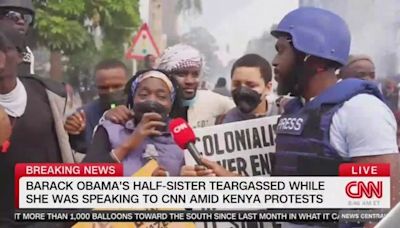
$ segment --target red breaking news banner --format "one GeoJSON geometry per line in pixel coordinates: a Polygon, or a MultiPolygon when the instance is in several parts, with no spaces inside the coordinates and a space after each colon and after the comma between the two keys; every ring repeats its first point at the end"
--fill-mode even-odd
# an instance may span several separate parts
{"type": "Polygon", "coordinates": [[[160,221],[227,221],[220,218],[231,215],[236,214],[238,221],[242,221],[245,217],[252,221],[284,221],[329,222],[353,219],[357,222],[382,219],[386,212],[380,209],[390,208],[390,164],[364,164],[348,163],[340,166],[338,176],[334,177],[233,177],[229,178],[207,177],[200,177],[188,180],[183,177],[155,178],[141,177],[132,178],[123,176],[123,166],[119,164],[41,164],[34,164],[18,164],[15,168],[15,198],[16,208],[22,208],[14,214],[16,220],[23,221],[132,221],[145,221],[145,216],[160,221]],[[73,183],[74,181],[88,183],[90,187],[63,189],[57,183],[73,183]],[[133,205],[140,205],[140,208],[163,208],[168,210],[147,211],[143,209],[136,211],[123,211],[113,212],[110,208],[130,209],[133,205]],[[208,217],[199,219],[192,217],[205,212],[208,217]],[[29,194],[36,196],[39,200],[27,201],[29,194]],[[191,207],[193,211],[167,211],[191,207]],[[203,208],[217,208],[217,211],[202,211],[203,208]],[[155,200],[145,200],[148,195],[155,196],[155,200]],[[53,199],[52,195],[57,195],[56,200],[47,201],[47,197],[53,199]],[[250,209],[241,211],[244,204],[250,209]],[[121,183],[125,183],[116,187],[111,183],[121,183]],[[100,211],[91,211],[92,208],[103,209],[100,211]],[[326,208],[337,209],[324,212],[326,208]],[[57,187],[47,188],[50,184],[57,187]],[[197,186],[203,186],[200,192],[197,186]],[[69,197],[57,197],[62,194],[69,197]],[[75,201],[70,199],[81,199],[75,201]],[[281,215],[285,217],[276,217],[281,215]]]}
{"type": "Polygon", "coordinates": [[[83,176],[123,176],[123,168],[122,164],[116,163],[97,163],[75,164],[65,164],[43,163],[22,163],[15,166],[15,208],[19,208],[19,180],[21,177],[32,176],[83,176]]]}

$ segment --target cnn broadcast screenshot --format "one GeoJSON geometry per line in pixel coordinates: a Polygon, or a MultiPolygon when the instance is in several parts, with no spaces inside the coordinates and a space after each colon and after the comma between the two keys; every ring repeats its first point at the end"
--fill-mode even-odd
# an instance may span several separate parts
{"type": "Polygon", "coordinates": [[[400,120],[400,0],[350,0],[344,1],[312,0],[0,0],[0,228],[128,228],[314,228],[318,227],[355,228],[400,228],[400,162],[399,158],[400,120]]]}

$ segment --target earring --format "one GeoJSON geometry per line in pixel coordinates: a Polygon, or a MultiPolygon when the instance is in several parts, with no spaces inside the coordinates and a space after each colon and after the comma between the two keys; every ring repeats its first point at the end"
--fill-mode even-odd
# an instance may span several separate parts
{"type": "Polygon", "coordinates": [[[7,140],[5,141],[4,141],[0,148],[2,153],[6,153],[8,150],[10,146],[10,142],[11,141],[7,140]]]}
{"type": "Polygon", "coordinates": [[[309,55],[306,55],[303,61],[306,62],[307,61],[310,56],[311,58],[311,55],[307,54],[309,55]]]}

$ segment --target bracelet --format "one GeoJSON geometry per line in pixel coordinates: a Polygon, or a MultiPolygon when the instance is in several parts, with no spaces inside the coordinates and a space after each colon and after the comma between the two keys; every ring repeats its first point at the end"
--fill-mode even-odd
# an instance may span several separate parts
{"type": "Polygon", "coordinates": [[[115,151],[113,148],[113,151],[112,149],[110,153],[112,157],[116,162],[121,163],[121,162],[116,155],[114,151],[115,151]]]}

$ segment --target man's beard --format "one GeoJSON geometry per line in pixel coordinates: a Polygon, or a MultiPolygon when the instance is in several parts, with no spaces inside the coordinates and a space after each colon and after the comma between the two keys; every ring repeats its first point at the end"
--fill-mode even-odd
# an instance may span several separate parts
{"type": "Polygon", "coordinates": [[[296,89],[295,89],[297,82],[297,77],[294,73],[294,71],[291,72],[293,73],[287,74],[289,75],[285,78],[280,79],[278,83],[277,90],[278,95],[282,95],[282,96],[290,94],[293,95],[296,89]]]}
{"type": "Polygon", "coordinates": [[[294,68],[287,78],[286,78],[282,81],[278,83],[278,87],[277,89],[278,95],[286,95],[290,94],[292,96],[302,96],[307,89],[310,81],[315,75],[316,73],[316,69],[311,68],[307,66],[302,63],[298,63],[294,68]]]}

